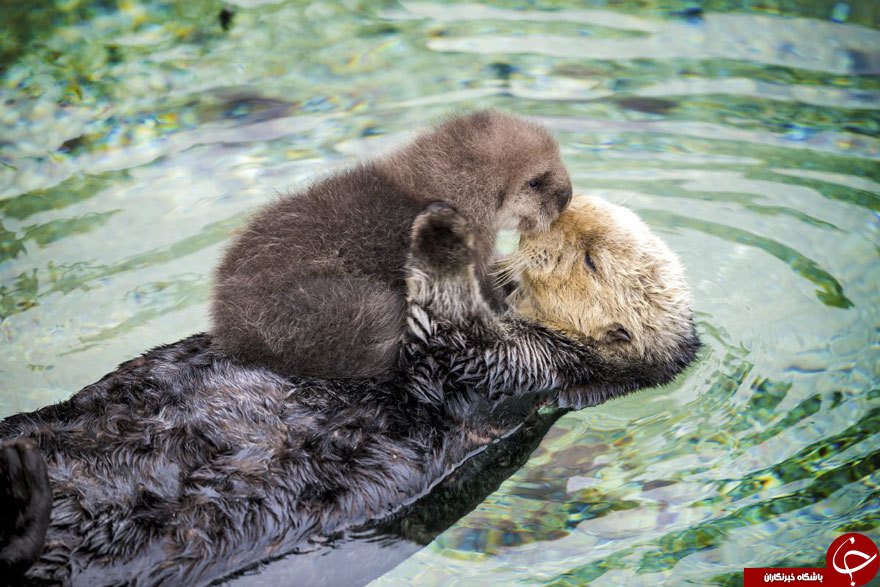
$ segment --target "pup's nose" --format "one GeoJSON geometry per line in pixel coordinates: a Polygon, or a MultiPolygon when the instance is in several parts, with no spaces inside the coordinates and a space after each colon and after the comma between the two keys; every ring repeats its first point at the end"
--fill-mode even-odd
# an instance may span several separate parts
{"type": "Polygon", "coordinates": [[[566,187],[559,190],[556,194],[558,204],[560,212],[564,210],[571,201],[572,197],[572,188],[570,182],[566,187]]]}

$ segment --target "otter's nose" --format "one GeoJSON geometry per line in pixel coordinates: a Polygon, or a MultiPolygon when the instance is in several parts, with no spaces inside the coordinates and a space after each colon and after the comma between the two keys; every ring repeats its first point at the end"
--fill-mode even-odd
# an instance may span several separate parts
{"type": "Polygon", "coordinates": [[[570,182],[567,186],[559,190],[555,194],[560,212],[564,210],[571,201],[572,199],[572,188],[570,182]]]}

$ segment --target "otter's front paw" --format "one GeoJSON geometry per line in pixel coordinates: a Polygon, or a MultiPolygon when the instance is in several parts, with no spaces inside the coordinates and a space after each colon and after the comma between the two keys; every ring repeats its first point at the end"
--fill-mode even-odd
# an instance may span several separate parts
{"type": "Polygon", "coordinates": [[[473,236],[469,230],[466,219],[451,205],[443,202],[429,204],[413,221],[411,236],[411,260],[422,270],[440,274],[458,273],[470,266],[473,262],[473,236]]]}
{"type": "Polygon", "coordinates": [[[49,522],[52,500],[45,460],[39,449],[27,440],[0,444],[0,572],[6,577],[23,573],[42,553],[45,537],[49,522]]]}

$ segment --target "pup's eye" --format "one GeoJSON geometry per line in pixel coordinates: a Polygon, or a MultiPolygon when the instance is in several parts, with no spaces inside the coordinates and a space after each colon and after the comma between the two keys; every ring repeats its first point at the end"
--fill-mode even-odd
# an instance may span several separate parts
{"type": "Polygon", "coordinates": [[[596,271],[597,268],[589,253],[585,253],[584,258],[584,262],[587,268],[591,270],[592,271],[596,271]]]}
{"type": "Polygon", "coordinates": [[[528,182],[529,187],[534,188],[540,187],[541,183],[542,183],[540,179],[533,179],[528,182]]]}

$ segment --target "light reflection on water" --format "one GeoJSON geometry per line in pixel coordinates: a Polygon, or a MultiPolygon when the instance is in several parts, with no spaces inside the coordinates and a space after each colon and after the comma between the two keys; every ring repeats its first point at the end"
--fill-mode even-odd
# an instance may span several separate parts
{"type": "Polygon", "coordinates": [[[118,10],[41,3],[16,37],[23,45],[0,80],[0,309],[2,334],[0,416],[61,400],[144,349],[204,329],[209,277],[223,242],[252,208],[326,170],[374,151],[449,109],[493,105],[536,117],[557,133],[578,192],[602,196],[635,209],[681,254],[694,290],[698,322],[706,347],[699,364],[673,385],[567,416],[557,423],[528,463],[482,505],[377,583],[609,583],[653,585],[669,580],[739,584],[743,566],[823,566],[826,546],[845,528],[880,538],[880,442],[878,236],[880,225],[880,33],[863,3],[849,3],[852,22],[829,22],[836,3],[805,2],[798,13],[688,11],[685,2],[628,13],[575,7],[554,11],[417,2],[372,4],[237,1],[230,31],[220,29],[214,2],[121,4],[118,10]],[[44,12],[63,26],[39,28],[44,12]]]}

